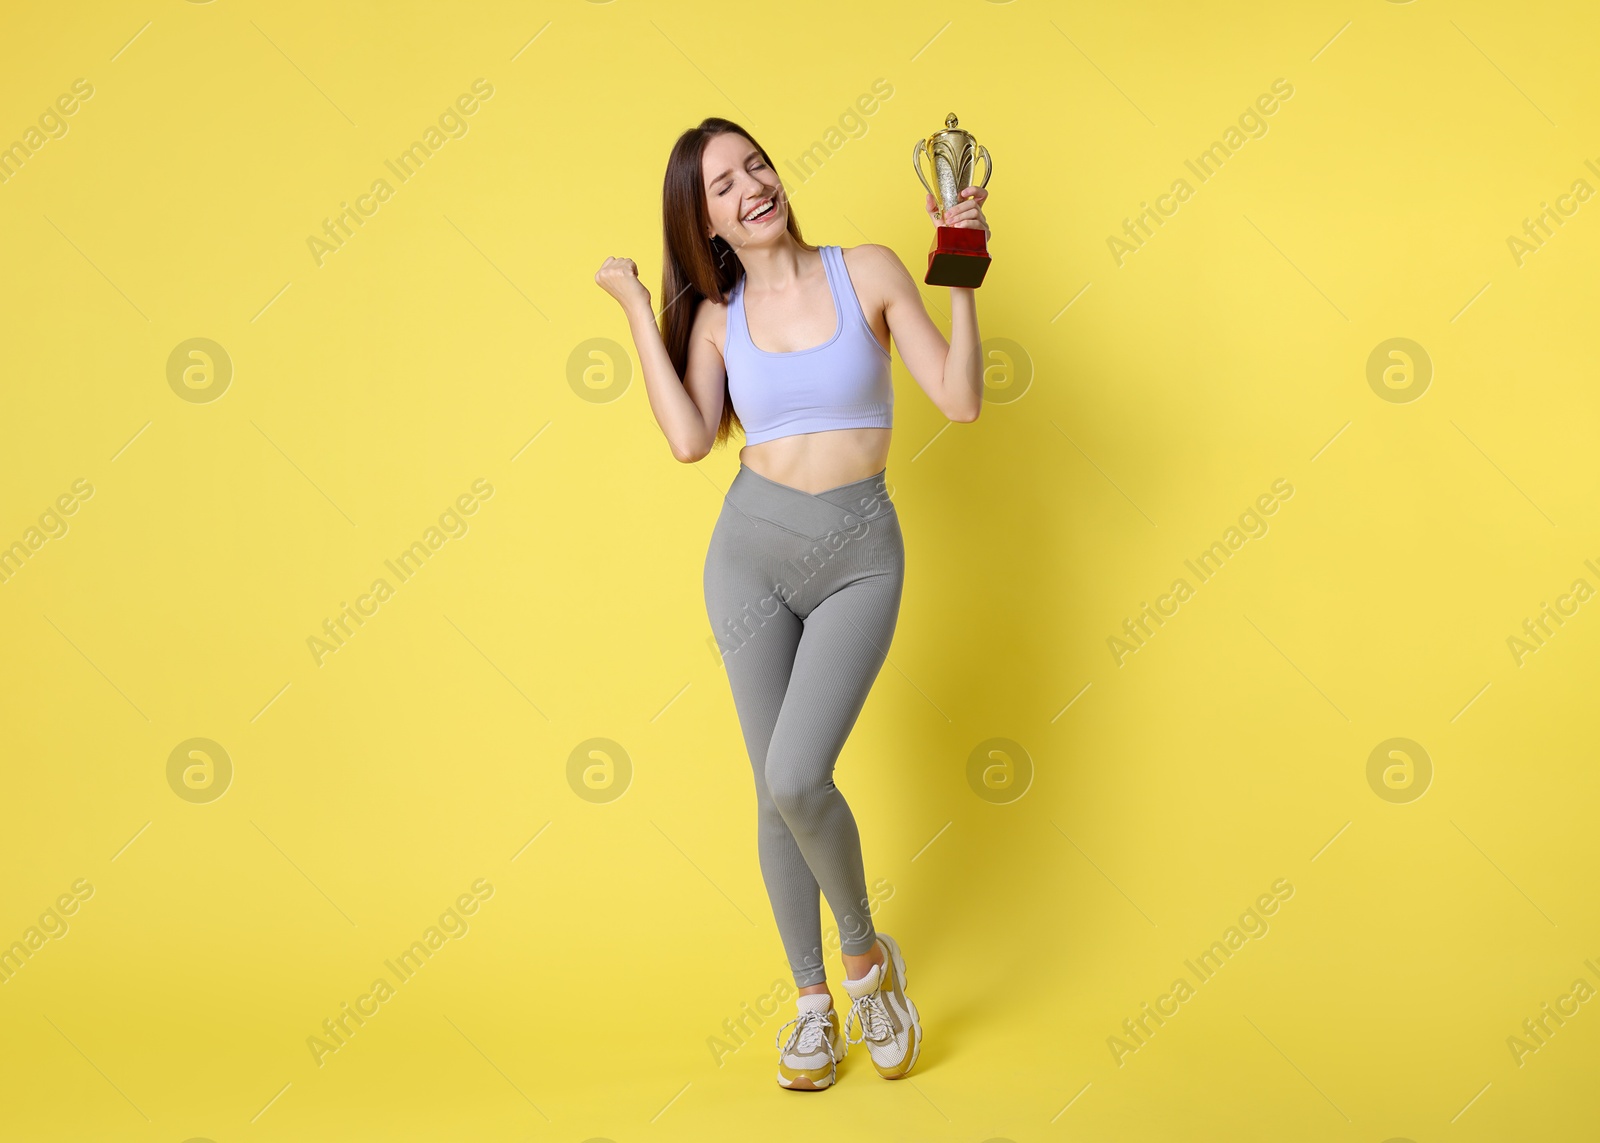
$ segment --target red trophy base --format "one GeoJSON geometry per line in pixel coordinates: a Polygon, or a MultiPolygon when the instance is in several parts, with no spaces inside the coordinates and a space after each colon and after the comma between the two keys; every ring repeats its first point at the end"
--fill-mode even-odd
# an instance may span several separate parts
{"type": "Polygon", "coordinates": [[[929,255],[928,269],[924,281],[930,285],[975,288],[981,285],[991,260],[986,245],[986,232],[980,228],[941,226],[937,227],[936,241],[929,255]]]}

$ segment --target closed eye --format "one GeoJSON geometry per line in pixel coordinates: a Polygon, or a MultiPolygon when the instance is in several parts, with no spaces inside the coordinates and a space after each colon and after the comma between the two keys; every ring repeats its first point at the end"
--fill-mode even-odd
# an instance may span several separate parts
{"type": "MultiPolygon", "coordinates": [[[[753,168],[766,168],[766,164],[758,159],[752,165],[753,168]]],[[[727,184],[722,190],[718,192],[718,196],[720,197],[726,194],[729,189],[731,189],[731,184],[727,184]]]]}

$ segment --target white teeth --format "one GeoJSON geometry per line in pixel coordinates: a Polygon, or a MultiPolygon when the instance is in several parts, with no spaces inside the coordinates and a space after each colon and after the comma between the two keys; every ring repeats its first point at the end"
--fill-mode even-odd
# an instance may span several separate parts
{"type": "Polygon", "coordinates": [[[775,208],[775,200],[769,200],[766,205],[744,217],[744,221],[751,221],[768,213],[775,208]]]}

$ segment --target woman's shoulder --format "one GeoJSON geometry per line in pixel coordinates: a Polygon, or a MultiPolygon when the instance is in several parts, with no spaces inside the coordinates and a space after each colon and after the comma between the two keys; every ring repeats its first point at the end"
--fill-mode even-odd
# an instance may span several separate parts
{"type": "Polygon", "coordinates": [[[895,256],[893,249],[885,245],[874,243],[863,243],[858,245],[848,247],[842,246],[836,247],[846,256],[852,258],[878,256],[867,252],[878,252],[878,255],[887,256],[895,256]]]}
{"type": "Polygon", "coordinates": [[[895,251],[887,246],[874,243],[864,243],[855,246],[838,248],[853,279],[857,281],[886,280],[886,276],[897,276],[908,272],[895,251]]]}
{"type": "Polygon", "coordinates": [[[724,347],[729,304],[712,297],[703,297],[697,306],[693,324],[694,333],[712,342],[721,353],[724,347]]]}
{"type": "MultiPolygon", "coordinates": [[[[851,283],[863,310],[869,317],[885,312],[890,299],[905,296],[908,282],[912,282],[912,276],[895,251],[888,246],[872,243],[866,243],[848,248],[840,248],[851,283]]],[[[915,293],[915,285],[909,288],[915,293]]]]}

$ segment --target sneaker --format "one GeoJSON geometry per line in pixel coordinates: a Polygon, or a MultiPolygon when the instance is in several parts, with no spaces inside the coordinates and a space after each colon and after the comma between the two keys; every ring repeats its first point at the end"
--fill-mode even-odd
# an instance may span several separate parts
{"type": "Polygon", "coordinates": [[[832,1085],[837,1078],[837,1061],[848,1049],[842,1038],[837,1011],[833,1009],[831,996],[825,993],[801,995],[798,999],[799,1015],[780,1028],[774,1042],[780,1047],[778,1084],[792,1090],[820,1090],[832,1085]],[[785,1041],[784,1030],[792,1025],[794,1029],[785,1041]]]}
{"type": "Polygon", "coordinates": [[[905,992],[905,960],[895,940],[880,932],[876,939],[885,952],[885,963],[873,966],[863,978],[842,980],[842,985],[853,1001],[845,1022],[846,1044],[865,1042],[874,1066],[883,1078],[899,1079],[909,1073],[918,1058],[922,1036],[918,1011],[905,992]],[[850,1033],[851,1021],[856,1021],[860,1034],[853,1039],[850,1033]]]}

